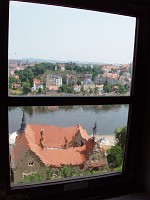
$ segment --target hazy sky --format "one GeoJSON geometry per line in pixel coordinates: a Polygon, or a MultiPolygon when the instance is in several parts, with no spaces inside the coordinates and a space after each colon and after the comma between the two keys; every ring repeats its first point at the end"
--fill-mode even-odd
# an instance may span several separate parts
{"type": "Polygon", "coordinates": [[[135,29],[135,25],[136,19],[132,17],[128,17],[117,15],[103,13],[99,12],[53,6],[16,2],[10,2],[10,9],[9,32],[9,58],[38,58],[65,61],[69,60],[76,61],[91,61],[111,63],[128,63],[132,61],[133,57],[133,53],[135,29]]]}

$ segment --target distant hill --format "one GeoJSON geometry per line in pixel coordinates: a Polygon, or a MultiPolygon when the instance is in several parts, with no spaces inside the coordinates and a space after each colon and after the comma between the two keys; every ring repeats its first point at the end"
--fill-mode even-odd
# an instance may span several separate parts
{"type": "Polygon", "coordinates": [[[32,62],[39,62],[37,63],[44,62],[59,63],[66,63],[71,62],[79,64],[83,64],[92,65],[97,64],[102,65],[106,65],[111,63],[96,62],[92,61],[94,62],[82,61],[68,60],[52,60],[48,59],[34,58],[23,58],[21,59],[8,59],[11,60],[18,60],[32,62]]]}

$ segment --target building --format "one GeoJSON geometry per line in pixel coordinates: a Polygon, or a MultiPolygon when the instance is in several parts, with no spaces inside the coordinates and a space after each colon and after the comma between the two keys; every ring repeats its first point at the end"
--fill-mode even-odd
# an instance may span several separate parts
{"type": "Polygon", "coordinates": [[[31,90],[33,92],[34,91],[38,91],[39,89],[43,89],[43,87],[44,89],[43,84],[42,85],[40,80],[35,78],[34,80],[33,78],[33,86],[31,90]]]}
{"type": "Polygon", "coordinates": [[[62,87],[62,77],[61,77],[57,75],[48,75],[46,78],[46,87],[48,88],[53,85],[56,86],[60,87],[61,85],[62,87]]]}
{"type": "Polygon", "coordinates": [[[65,64],[61,63],[59,64],[58,64],[55,66],[55,70],[59,70],[64,71],[65,69],[65,64]]]}
{"type": "Polygon", "coordinates": [[[75,75],[71,75],[67,74],[66,79],[66,84],[69,84],[67,85],[72,84],[77,84],[77,77],[75,75]]]}
{"type": "Polygon", "coordinates": [[[40,172],[46,181],[46,167],[55,168],[60,168],[64,166],[76,166],[90,168],[95,167],[93,168],[99,169],[107,166],[107,158],[103,155],[97,142],[94,141],[92,137],[90,139],[86,131],[80,124],[70,127],[63,127],[35,124],[26,124],[25,115],[23,111],[23,116],[21,126],[17,133],[14,144],[14,134],[12,135],[11,140],[11,164],[14,174],[14,183],[18,183],[22,180],[24,176],[30,175],[34,173],[40,172]],[[97,156],[97,151],[99,151],[97,159],[92,160],[94,155],[93,152],[96,152],[94,156],[97,156]]]}

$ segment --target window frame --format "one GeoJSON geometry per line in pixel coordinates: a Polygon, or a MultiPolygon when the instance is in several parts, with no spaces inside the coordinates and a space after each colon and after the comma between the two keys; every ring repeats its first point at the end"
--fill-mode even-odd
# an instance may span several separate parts
{"type": "Polygon", "coordinates": [[[20,195],[21,199],[25,197],[25,195],[34,199],[35,196],[45,196],[45,197],[59,196],[67,198],[70,195],[74,195],[74,197],[86,198],[95,195],[95,196],[106,197],[136,191],[137,187],[137,181],[136,183],[140,163],[136,159],[138,158],[140,139],[142,132],[143,121],[142,114],[144,110],[142,106],[145,102],[146,89],[143,89],[139,80],[142,80],[143,85],[147,83],[146,76],[147,78],[146,70],[141,72],[141,67],[148,57],[146,50],[148,47],[148,38],[146,28],[149,14],[147,9],[141,5],[132,4],[129,0],[120,4],[117,0],[110,0],[106,2],[104,0],[100,1],[94,0],[92,2],[89,0],[79,0],[75,1],[61,0],[19,0],[26,2],[40,3],[78,8],[125,15],[132,16],[137,18],[136,23],[135,45],[133,63],[133,72],[131,92],[131,96],[107,97],[32,97],[14,97],[8,96],[8,38],[9,4],[9,0],[2,0],[0,3],[0,27],[2,27],[3,32],[1,32],[0,44],[4,49],[0,48],[0,62],[1,66],[6,66],[7,69],[0,74],[1,81],[5,84],[0,92],[1,100],[7,104],[1,106],[1,110],[0,114],[1,122],[0,127],[1,131],[0,138],[0,148],[1,152],[5,152],[1,156],[0,160],[1,162],[0,171],[2,194],[4,196],[16,196],[20,195]],[[42,104],[46,106],[55,105],[80,105],[125,104],[129,104],[128,130],[126,146],[126,155],[124,165],[124,169],[122,173],[114,173],[104,174],[99,176],[85,177],[78,179],[70,179],[62,181],[52,182],[49,184],[44,183],[27,186],[17,186],[13,188],[10,187],[9,156],[9,142],[8,134],[6,134],[6,130],[8,130],[8,106],[33,106],[33,101],[35,106],[40,106],[42,104]],[[65,187],[75,183],[81,184],[81,189],[75,189],[73,185],[71,190],[64,190],[65,187]],[[82,188],[82,183],[87,183],[87,186],[82,188]],[[139,87],[141,91],[139,94],[139,87]],[[107,188],[111,185],[111,187],[107,188]]]}

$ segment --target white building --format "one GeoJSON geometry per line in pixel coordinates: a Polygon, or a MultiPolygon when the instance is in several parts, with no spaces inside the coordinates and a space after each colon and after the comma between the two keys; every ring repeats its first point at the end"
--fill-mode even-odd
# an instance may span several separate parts
{"type": "Polygon", "coordinates": [[[62,77],[61,77],[57,75],[48,75],[46,79],[46,87],[48,87],[48,88],[53,85],[56,86],[60,87],[61,85],[62,87],[62,77]]]}

